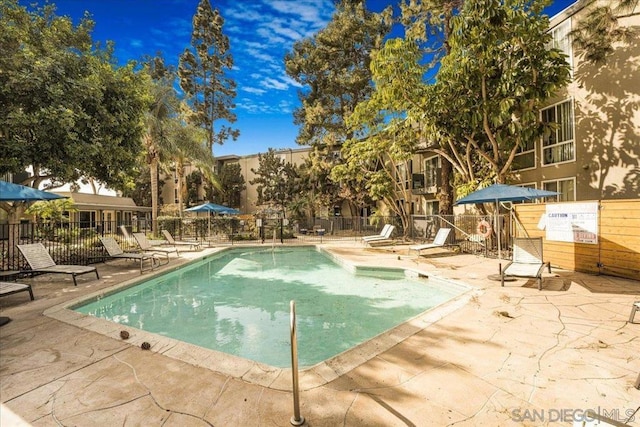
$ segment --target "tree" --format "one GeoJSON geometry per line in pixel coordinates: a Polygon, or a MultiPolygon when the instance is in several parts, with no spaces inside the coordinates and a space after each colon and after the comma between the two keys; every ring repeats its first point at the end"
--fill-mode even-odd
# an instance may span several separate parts
{"type": "Polygon", "coordinates": [[[417,131],[413,126],[407,126],[406,112],[412,108],[419,107],[426,87],[423,82],[425,67],[418,65],[421,54],[417,44],[399,39],[394,39],[386,42],[382,50],[374,52],[372,59],[373,80],[376,89],[370,98],[360,103],[347,121],[355,136],[345,143],[342,151],[345,162],[332,170],[332,178],[338,182],[352,181],[362,188],[373,200],[381,200],[390,211],[399,217],[405,231],[409,229],[410,212],[406,204],[411,198],[409,182],[410,162],[418,142],[417,131]]]}
{"type": "MultiPolygon", "coordinates": [[[[135,73],[132,64],[118,68],[113,65],[111,49],[102,50],[93,44],[91,37],[93,22],[85,16],[76,27],[69,18],[55,16],[55,6],[49,5],[30,12],[19,6],[16,0],[0,0],[0,7],[0,130],[0,175],[8,172],[18,174],[31,165],[34,175],[22,183],[38,188],[40,183],[48,179],[53,187],[84,177],[101,181],[113,188],[121,189],[130,184],[140,150],[141,116],[146,107],[145,77],[135,73]]],[[[11,220],[16,221],[21,212],[11,212],[11,220]]]]}
{"type": "Polygon", "coordinates": [[[219,189],[214,190],[214,200],[223,205],[235,208],[239,208],[241,203],[240,197],[242,191],[246,189],[245,180],[241,173],[241,168],[239,163],[226,163],[222,168],[218,176],[219,182],[219,189]]]}
{"type": "Polygon", "coordinates": [[[187,189],[184,172],[186,163],[191,164],[203,172],[204,176],[208,177],[209,181],[217,183],[217,179],[213,175],[213,169],[215,161],[211,152],[207,147],[206,142],[206,133],[202,128],[193,126],[177,118],[172,121],[173,125],[169,130],[170,138],[175,141],[175,146],[170,154],[174,165],[178,182],[178,211],[180,216],[182,216],[184,200],[187,194],[187,189]]]}
{"type": "Polygon", "coordinates": [[[271,204],[278,207],[286,218],[286,206],[293,200],[299,192],[298,176],[297,171],[295,166],[278,157],[273,149],[269,149],[267,153],[259,154],[259,164],[258,169],[250,169],[257,177],[248,182],[252,185],[257,185],[256,189],[258,194],[258,199],[257,203],[260,205],[271,204]]]}
{"type": "Polygon", "coordinates": [[[145,116],[146,131],[143,138],[151,179],[152,219],[152,230],[157,233],[157,221],[159,202],[159,187],[158,182],[160,169],[172,164],[175,169],[178,180],[178,206],[181,213],[184,188],[184,166],[187,161],[202,169],[204,175],[212,179],[212,171],[214,160],[211,152],[206,147],[206,136],[201,128],[186,123],[183,117],[188,109],[184,104],[181,105],[174,87],[175,75],[172,69],[164,66],[164,62],[161,57],[157,57],[145,64],[145,71],[151,78],[149,88],[153,101],[149,110],[145,116]]]}
{"type": "Polygon", "coordinates": [[[546,49],[551,36],[547,32],[549,19],[541,14],[545,1],[509,0],[478,0],[465,3],[459,15],[452,17],[451,52],[442,59],[436,83],[428,88],[419,107],[408,110],[408,120],[424,124],[426,139],[439,141],[441,148],[433,150],[451,162],[470,190],[482,179],[502,183],[506,181],[517,151],[550,129],[541,123],[539,112],[545,101],[569,82],[569,68],[564,56],[558,49],[546,49]]]}
{"type": "MultiPolygon", "coordinates": [[[[132,186],[124,189],[122,193],[124,197],[129,197],[133,199],[137,206],[152,206],[151,175],[149,166],[145,159],[142,160],[135,177],[132,186]]],[[[164,180],[159,179],[157,185],[160,190],[164,185],[164,180]]],[[[158,203],[162,205],[163,201],[161,197],[158,198],[158,203]]]]}
{"type": "Polygon", "coordinates": [[[36,202],[29,206],[25,211],[26,214],[35,215],[37,219],[36,222],[42,221],[45,222],[59,224],[70,221],[65,212],[77,212],[77,208],[72,198],[65,198],[50,201],[42,201],[36,202]]]}
{"type": "Polygon", "coordinates": [[[226,74],[233,68],[233,58],[231,54],[229,40],[223,31],[224,20],[218,9],[212,9],[209,0],[201,0],[193,19],[193,28],[191,42],[193,51],[187,48],[180,57],[178,74],[180,86],[189,100],[192,112],[188,118],[189,122],[197,126],[201,126],[207,130],[207,147],[213,154],[213,147],[215,143],[222,145],[228,138],[237,139],[239,131],[223,125],[216,131],[216,124],[220,121],[231,123],[236,122],[236,116],[233,112],[235,105],[233,101],[236,95],[236,82],[226,74]]]}
{"type": "Polygon", "coordinates": [[[172,121],[177,113],[178,101],[172,82],[170,73],[153,74],[157,71],[151,64],[147,64],[145,71],[151,76],[155,74],[157,78],[153,80],[149,79],[148,89],[152,99],[150,106],[144,115],[145,132],[142,139],[145,150],[146,162],[149,165],[152,208],[152,231],[157,233],[157,220],[159,208],[159,185],[158,185],[160,165],[163,159],[168,157],[177,150],[175,141],[171,136],[172,121]]]}
{"type": "MultiPolygon", "coordinates": [[[[287,53],[285,60],[287,74],[304,87],[299,94],[302,106],[294,111],[294,122],[301,126],[296,141],[303,145],[310,145],[314,148],[311,158],[314,164],[312,170],[318,174],[318,182],[322,176],[328,177],[332,168],[341,161],[338,154],[343,142],[351,136],[350,132],[345,123],[345,118],[351,114],[358,103],[368,98],[372,92],[371,73],[369,66],[371,51],[380,46],[382,39],[390,29],[391,8],[387,8],[382,14],[373,13],[367,10],[363,0],[342,0],[337,4],[336,11],[327,26],[312,37],[298,41],[294,44],[292,52],[287,53]]],[[[341,197],[348,197],[358,192],[348,191],[340,194],[338,185],[324,187],[331,204],[341,197]]],[[[345,180],[340,186],[347,189],[351,183],[345,180]]],[[[355,202],[351,199],[352,210],[355,211],[355,202]]]]}
{"type": "MultiPolygon", "coordinates": [[[[421,62],[427,61],[428,65],[426,71],[427,75],[438,68],[440,60],[450,52],[449,40],[451,27],[450,23],[455,11],[460,9],[465,0],[423,0],[421,1],[409,1],[401,4],[402,17],[401,21],[405,26],[407,39],[417,43],[423,55],[421,62]]],[[[453,169],[451,163],[446,157],[441,157],[440,182],[438,197],[439,205],[439,213],[444,214],[453,214],[454,193],[452,187],[453,175],[453,169]]]]}
{"type": "Polygon", "coordinates": [[[186,206],[189,207],[195,205],[203,199],[199,199],[198,189],[203,183],[203,176],[201,172],[196,170],[186,176],[186,185],[187,189],[186,206]]]}

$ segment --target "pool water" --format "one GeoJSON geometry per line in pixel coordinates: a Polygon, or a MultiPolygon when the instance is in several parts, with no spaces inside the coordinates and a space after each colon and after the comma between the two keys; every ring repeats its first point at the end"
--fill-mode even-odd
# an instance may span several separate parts
{"type": "Polygon", "coordinates": [[[402,270],[369,269],[352,271],[333,261],[331,257],[313,247],[279,248],[245,248],[225,251],[145,282],[74,308],[76,311],[197,345],[278,367],[289,367],[291,362],[290,343],[290,301],[295,300],[296,308],[299,366],[308,367],[330,358],[404,322],[429,309],[465,292],[465,286],[432,279],[407,278],[402,270]]]}

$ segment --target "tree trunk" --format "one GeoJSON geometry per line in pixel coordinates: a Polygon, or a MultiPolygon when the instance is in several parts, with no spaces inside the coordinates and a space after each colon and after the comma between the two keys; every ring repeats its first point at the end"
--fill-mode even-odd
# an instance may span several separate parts
{"type": "Polygon", "coordinates": [[[150,169],[152,208],[152,231],[153,235],[156,235],[157,229],[158,205],[158,201],[159,197],[158,192],[158,159],[154,156],[151,160],[150,165],[150,169]]]}
{"type": "Polygon", "coordinates": [[[439,214],[444,215],[453,215],[453,208],[454,198],[453,189],[451,182],[453,175],[453,168],[450,162],[442,156],[441,159],[441,164],[440,179],[441,177],[440,193],[438,197],[439,201],[439,214]]]}
{"type": "Polygon", "coordinates": [[[176,164],[176,174],[178,181],[178,215],[181,219],[183,215],[184,197],[186,192],[186,188],[184,176],[184,166],[181,161],[176,164]]]}

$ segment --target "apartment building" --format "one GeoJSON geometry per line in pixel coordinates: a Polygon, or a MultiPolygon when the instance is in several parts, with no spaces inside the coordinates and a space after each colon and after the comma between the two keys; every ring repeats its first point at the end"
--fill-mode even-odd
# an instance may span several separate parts
{"type": "MultiPolygon", "coordinates": [[[[589,11],[584,1],[579,1],[550,19],[550,28],[554,45],[566,53],[571,67],[572,81],[541,112],[543,121],[559,123],[558,129],[550,135],[523,149],[517,156],[514,176],[518,184],[559,192],[558,201],[573,201],[640,198],[640,90],[640,45],[637,37],[629,44],[617,44],[605,64],[595,65],[583,59],[580,50],[571,42],[571,32],[577,24],[589,11]]],[[[636,4],[635,10],[617,19],[620,27],[635,27],[640,29],[640,4],[636,4]]],[[[610,4],[614,2],[607,1],[601,4],[610,4]]]]}
{"type": "MultiPolygon", "coordinates": [[[[586,2],[581,0],[551,18],[550,27],[554,46],[566,53],[571,69],[571,82],[553,98],[541,112],[541,120],[558,123],[558,129],[547,137],[533,142],[518,153],[514,163],[512,184],[560,192],[557,201],[577,201],[640,198],[640,88],[640,47],[637,36],[631,43],[615,45],[605,64],[595,65],[583,59],[581,53],[572,42],[571,32],[591,9],[584,6],[586,2]]],[[[426,144],[413,161],[412,204],[414,214],[431,214],[439,212],[436,196],[440,182],[440,158],[428,150],[426,144]]],[[[640,27],[640,3],[632,10],[617,18],[620,27],[640,27]]],[[[599,1],[603,5],[612,5],[612,1],[599,1]]]]}
{"type": "MultiPolygon", "coordinates": [[[[258,195],[256,186],[249,184],[257,176],[251,171],[259,169],[259,157],[262,152],[245,156],[231,155],[216,157],[215,172],[219,173],[225,165],[236,163],[240,165],[241,172],[246,184],[246,189],[241,192],[240,199],[240,207],[234,206],[239,209],[242,214],[252,214],[256,212],[259,207],[257,203],[258,195]]],[[[294,149],[279,149],[275,150],[276,156],[280,158],[284,163],[290,163],[294,165],[302,165],[309,154],[311,148],[296,148],[294,149]]],[[[162,189],[162,199],[165,205],[173,203],[178,204],[178,180],[176,175],[172,179],[165,179],[165,184],[162,189]]],[[[185,165],[184,175],[187,176],[196,169],[190,165],[185,165]]],[[[199,201],[204,201],[204,188],[198,188],[199,201]]]]}

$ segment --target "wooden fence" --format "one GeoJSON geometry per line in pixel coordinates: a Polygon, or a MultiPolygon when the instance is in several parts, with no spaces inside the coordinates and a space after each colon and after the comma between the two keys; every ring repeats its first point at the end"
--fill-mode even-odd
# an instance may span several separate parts
{"type": "Polygon", "coordinates": [[[546,204],[527,204],[517,205],[515,209],[517,218],[531,237],[543,237],[544,246],[543,250],[546,261],[550,261],[552,265],[565,269],[590,273],[603,274],[640,280],[640,198],[631,200],[606,200],[593,202],[598,204],[597,227],[597,244],[568,242],[552,240],[547,240],[547,231],[539,229],[538,225],[548,209],[546,204]]]}

